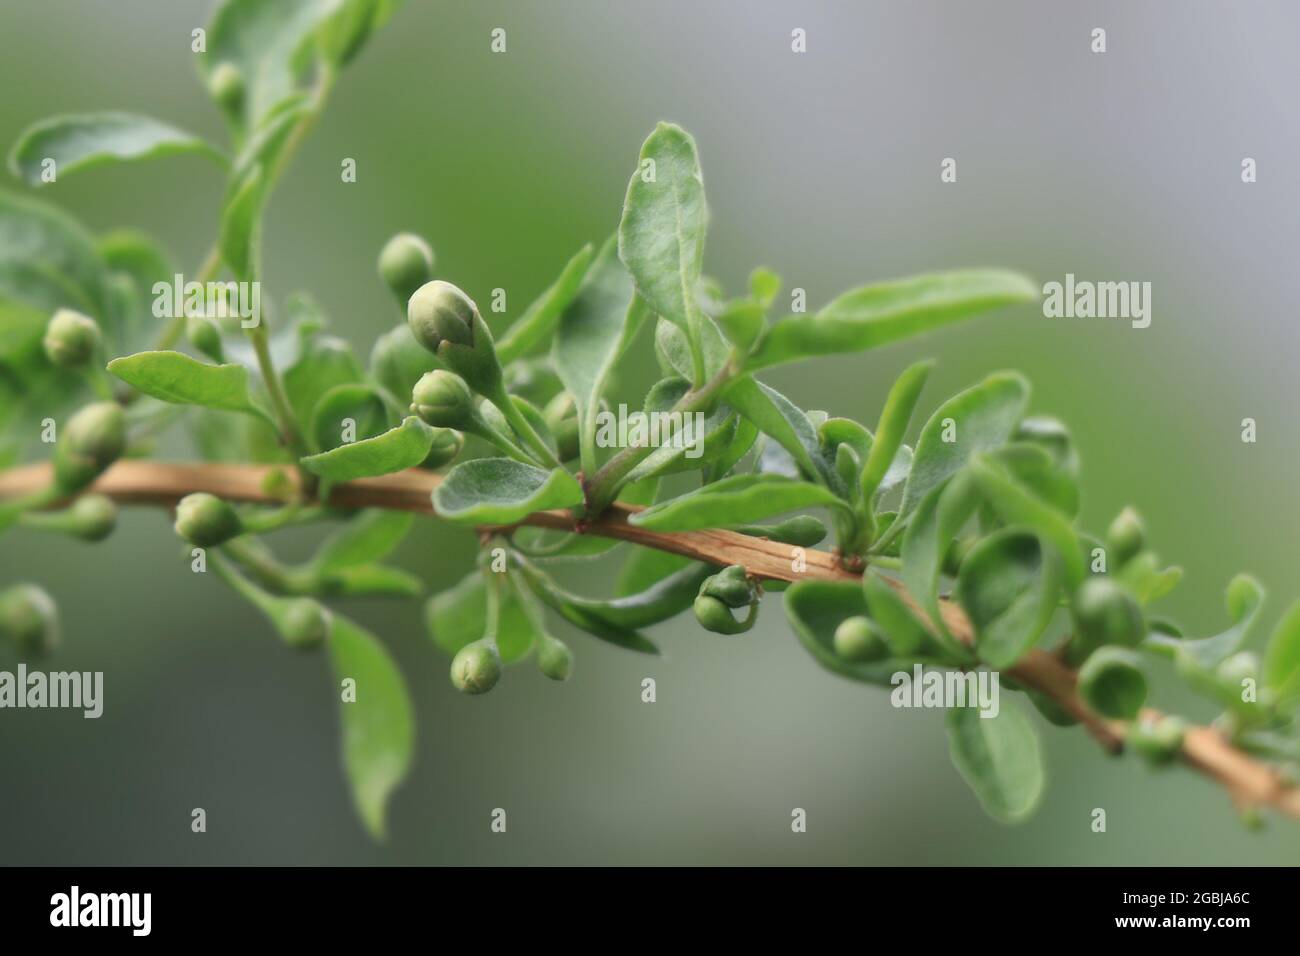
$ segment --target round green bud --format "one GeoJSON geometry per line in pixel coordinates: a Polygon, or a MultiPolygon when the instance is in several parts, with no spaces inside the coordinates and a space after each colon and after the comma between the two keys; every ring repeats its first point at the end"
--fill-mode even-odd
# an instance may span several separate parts
{"type": "Polygon", "coordinates": [[[725,568],[720,572],[706,579],[701,586],[699,594],[719,600],[731,608],[740,608],[752,604],[756,596],[743,566],[733,565],[725,568]]]}
{"type": "Polygon", "coordinates": [[[1089,650],[1108,644],[1134,647],[1145,637],[1146,629],[1141,608],[1125,587],[1106,577],[1094,576],[1084,581],[1076,593],[1073,602],[1073,615],[1083,646],[1089,650]]]}
{"type": "Polygon", "coordinates": [[[1138,657],[1134,652],[1120,647],[1106,646],[1094,651],[1083,664],[1078,676],[1078,691],[1091,708],[1104,716],[1118,719],[1131,720],[1137,717],[1147,697],[1147,683],[1138,657]]]}
{"type": "Polygon", "coordinates": [[[220,330],[212,320],[202,316],[189,316],[186,320],[186,332],[189,342],[200,352],[219,363],[224,361],[224,352],[220,330]]]}
{"type": "Polygon", "coordinates": [[[1186,726],[1182,720],[1176,717],[1164,716],[1153,722],[1142,720],[1136,721],[1129,727],[1126,738],[1128,743],[1139,756],[1153,766],[1165,765],[1173,761],[1178,755],[1181,749],[1186,726]]]}
{"type": "Polygon", "coordinates": [[[309,649],[322,643],[330,631],[330,621],[329,612],[318,602],[309,598],[294,598],[285,605],[280,621],[280,630],[283,637],[290,646],[302,649],[309,649]]]}
{"type": "Polygon", "coordinates": [[[559,681],[566,681],[571,674],[573,665],[573,654],[565,643],[549,635],[542,635],[538,645],[537,658],[539,668],[546,677],[559,681]]]}
{"type": "Polygon", "coordinates": [[[435,432],[430,451],[422,463],[422,467],[429,469],[436,469],[454,460],[463,448],[464,440],[460,433],[451,429],[439,428],[435,432]]]}
{"type": "Polygon", "coordinates": [[[59,624],[57,608],[52,598],[36,584],[22,583],[0,592],[0,634],[12,641],[23,656],[40,656],[52,650],[59,643],[59,624]]]}
{"type": "Polygon", "coordinates": [[[228,62],[221,62],[212,72],[209,78],[209,92],[215,102],[227,113],[237,113],[242,107],[245,91],[245,85],[242,72],[235,64],[228,62]]]}
{"type": "Polygon", "coordinates": [[[410,296],[407,306],[408,323],[416,340],[429,351],[437,355],[444,343],[463,346],[473,346],[475,321],[478,316],[476,304],[458,287],[442,280],[434,280],[421,286],[410,296]]]}
{"type": "Polygon", "coordinates": [[[47,324],[43,345],[46,355],[53,364],[66,368],[82,367],[91,361],[100,347],[102,336],[98,325],[91,317],[67,308],[56,311],[47,324]]]}
{"type": "Polygon", "coordinates": [[[836,653],[845,660],[856,663],[862,663],[876,661],[886,658],[889,653],[889,648],[884,636],[877,625],[865,616],[848,617],[840,623],[833,635],[833,646],[836,653]]]}
{"type": "Polygon", "coordinates": [[[63,428],[57,443],[54,461],[56,483],[61,491],[70,493],[80,490],[92,481],[121,455],[126,446],[126,419],[122,408],[114,402],[99,402],[84,407],[74,414],[63,428]]]}
{"type": "Polygon", "coordinates": [[[502,668],[499,653],[494,643],[482,638],[465,646],[454,656],[451,667],[451,681],[458,690],[468,694],[482,694],[492,689],[500,679],[502,668]]]}
{"type": "Polygon", "coordinates": [[[243,530],[242,521],[231,505],[214,495],[203,492],[197,492],[186,496],[179,501],[176,509],[175,530],[183,538],[200,547],[215,547],[241,534],[243,530]]]}
{"type": "Polygon", "coordinates": [[[411,411],[428,424],[435,427],[454,428],[465,424],[473,410],[474,396],[469,386],[462,377],[443,368],[423,374],[412,390],[411,411]]]}
{"type": "Polygon", "coordinates": [[[410,233],[400,233],[393,236],[384,246],[379,256],[378,267],[380,275],[402,305],[407,305],[414,292],[431,280],[434,262],[434,254],[430,245],[420,236],[410,233]]]}
{"type": "Polygon", "coordinates": [[[1145,545],[1145,528],[1141,518],[1133,508],[1127,506],[1118,514],[1109,527],[1107,534],[1107,541],[1115,567],[1121,567],[1138,554],[1145,545]]]}
{"type": "Polygon", "coordinates": [[[88,541],[98,541],[107,537],[115,528],[117,517],[117,507],[108,497],[98,494],[87,494],[77,499],[70,508],[73,530],[78,537],[88,541]]]}
{"type": "Polygon", "coordinates": [[[61,440],[72,454],[89,459],[105,468],[121,455],[126,446],[126,418],[122,407],[114,402],[97,402],[84,407],[74,414],[64,428],[61,440]]]}

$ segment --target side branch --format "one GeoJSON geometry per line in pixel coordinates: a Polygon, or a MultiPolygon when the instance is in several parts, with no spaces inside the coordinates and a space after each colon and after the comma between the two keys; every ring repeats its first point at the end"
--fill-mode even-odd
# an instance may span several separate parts
{"type": "MultiPolygon", "coordinates": [[[[790,545],[722,530],[673,533],[651,532],[628,523],[632,509],[616,504],[585,525],[585,532],[662,550],[717,565],[740,564],[755,577],[791,582],[811,578],[852,581],[861,575],[843,568],[832,553],[805,548],[806,571],[793,571],[790,545]]],[[[91,488],[120,502],[170,506],[189,493],[203,491],[234,501],[271,502],[275,500],[265,489],[267,476],[276,471],[297,482],[295,471],[289,467],[212,463],[194,464],[126,460],[114,464],[91,488]]],[[[1182,757],[1187,765],[1222,784],[1239,806],[1265,805],[1300,819],[1300,787],[1288,784],[1276,770],[1244,753],[1212,727],[1190,726],[1184,737],[1182,757]]],[[[1034,649],[1006,674],[1016,682],[1045,694],[1079,721],[1108,752],[1118,753],[1124,743],[1125,722],[1104,719],[1090,710],[1075,691],[1077,674],[1052,653],[1034,649]]],[[[378,508],[435,514],[430,495],[442,477],[430,472],[413,470],[350,482],[333,488],[327,504],[343,509],[378,508]]],[[[0,472],[0,501],[47,487],[52,474],[48,464],[36,464],[0,472]]],[[[944,600],[941,609],[950,632],[967,643],[974,642],[970,623],[959,606],[944,600]]],[[[531,514],[522,524],[566,531],[576,531],[572,515],[561,510],[531,514]]],[[[901,584],[890,577],[889,581],[912,604],[901,584]]],[[[1159,717],[1158,711],[1147,710],[1145,717],[1159,717]]]]}

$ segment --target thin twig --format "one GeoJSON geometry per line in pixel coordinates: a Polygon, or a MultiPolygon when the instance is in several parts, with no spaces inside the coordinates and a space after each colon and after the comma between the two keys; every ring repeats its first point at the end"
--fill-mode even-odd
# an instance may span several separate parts
{"type": "MultiPolygon", "coordinates": [[[[630,524],[626,518],[635,510],[615,503],[600,517],[583,523],[584,532],[609,537],[719,565],[739,564],[755,577],[792,582],[809,579],[856,581],[861,575],[843,568],[831,553],[804,548],[800,571],[794,570],[792,546],[765,539],[722,530],[666,533],[648,531],[630,524]]],[[[210,463],[197,464],[121,460],[101,476],[91,489],[124,503],[171,505],[190,492],[205,491],[229,500],[279,503],[265,488],[265,477],[279,469],[292,481],[298,480],[292,467],[210,463]]],[[[1277,770],[1238,749],[1213,727],[1191,726],[1184,736],[1182,758],[1187,765],[1221,784],[1238,806],[1266,805],[1300,819],[1300,787],[1288,783],[1277,770]]],[[[1006,674],[1019,684],[1041,692],[1076,718],[1109,753],[1121,750],[1127,725],[1104,718],[1091,711],[1074,690],[1078,676],[1055,655],[1034,649],[1006,674]]],[[[442,478],[431,472],[411,470],[376,478],[362,479],[333,487],[328,505],[343,509],[378,508],[435,514],[430,495],[442,478]]],[[[0,501],[47,488],[52,474],[48,464],[35,464],[0,472],[0,501]]],[[[974,641],[970,624],[960,607],[944,600],[940,607],[950,632],[967,643],[974,641]]],[[[529,516],[523,524],[559,530],[575,531],[575,519],[566,511],[544,511],[529,516]]],[[[899,582],[887,579],[914,605],[899,582]]],[[[1147,709],[1144,719],[1157,719],[1160,713],[1147,709]]]]}

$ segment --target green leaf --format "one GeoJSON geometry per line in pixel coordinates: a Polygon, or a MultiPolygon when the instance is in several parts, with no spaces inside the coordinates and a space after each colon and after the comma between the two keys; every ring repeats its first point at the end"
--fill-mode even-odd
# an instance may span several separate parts
{"type": "Polygon", "coordinates": [[[915,276],[906,279],[870,285],[847,292],[811,316],[790,316],[773,325],[748,362],[751,370],[822,354],[839,354],[879,347],[1008,305],[1037,300],[1040,291],[1025,275],[998,270],[966,270],[915,276]]]}
{"type": "Polygon", "coordinates": [[[334,336],[312,334],[303,344],[298,358],[283,372],[282,379],[286,396],[297,420],[304,423],[309,422],[322,397],[337,386],[361,383],[366,376],[347,341],[334,336]]]}
{"type": "Polygon", "coordinates": [[[562,589],[547,575],[531,563],[521,562],[519,566],[528,585],[543,601],[573,625],[603,641],[625,649],[652,655],[660,654],[656,645],[633,628],[598,611],[594,611],[585,605],[586,599],[579,598],[562,589]]]}
{"type": "Polygon", "coordinates": [[[552,349],[553,362],[564,386],[573,397],[578,418],[582,468],[585,474],[594,474],[597,466],[595,443],[596,417],[607,377],[615,361],[631,340],[647,314],[641,300],[635,296],[631,278],[618,257],[613,237],[604,244],[576,297],[560,318],[552,349]]]}
{"type": "Polygon", "coordinates": [[[363,510],[357,513],[338,531],[321,544],[310,564],[317,572],[327,572],[377,561],[383,558],[399,545],[409,531],[415,516],[409,512],[391,511],[376,508],[363,510]]]}
{"type": "MultiPolygon", "coordinates": [[[[708,216],[699,161],[693,138],[676,125],[661,122],[643,144],[638,168],[630,180],[618,236],[619,255],[635,281],[637,291],[655,313],[681,327],[691,341],[693,353],[699,349],[698,316],[695,294],[701,275],[708,216]]],[[[698,362],[692,380],[697,383],[701,369],[698,362]]]]}
{"type": "Polygon", "coordinates": [[[93,114],[61,115],[44,120],[26,129],[9,155],[9,165],[12,172],[34,186],[41,186],[45,160],[54,159],[56,177],[61,178],[80,169],[169,155],[192,153],[206,155],[224,162],[221,152],[200,137],[153,118],[120,112],[105,112],[93,114]]]}
{"type": "Polygon", "coordinates": [[[171,351],[148,351],[115,359],[107,364],[108,371],[142,393],[169,403],[203,406],[221,410],[245,412],[269,419],[265,412],[254,402],[249,390],[247,369],[237,364],[208,365],[182,353],[171,351]]]}
{"type": "Polygon", "coordinates": [[[973,454],[1003,445],[1013,433],[1023,415],[1031,389],[1023,376],[1009,371],[994,374],[943,403],[927,422],[916,445],[911,467],[899,509],[900,522],[916,508],[928,493],[961,468],[973,454]]]}
{"type": "Polygon", "coordinates": [[[882,686],[889,686],[894,672],[910,669],[910,662],[892,658],[870,662],[848,661],[835,652],[833,640],[836,629],[847,618],[868,615],[868,610],[862,588],[857,582],[805,579],[792,584],[784,595],[785,611],[797,638],[818,664],[831,671],[851,679],[882,686]]]}
{"type": "Polygon", "coordinates": [[[933,365],[933,361],[922,361],[911,366],[901,374],[892,387],[881,413],[876,433],[865,461],[860,479],[861,499],[866,510],[870,514],[873,499],[887,472],[896,457],[919,396],[933,365]]]}
{"type": "Polygon", "coordinates": [[[246,92],[238,117],[240,128],[252,129],[288,95],[294,91],[303,66],[303,57],[320,26],[340,9],[341,0],[225,0],[216,10],[208,30],[207,53],[199,58],[200,68],[207,78],[220,64],[229,63],[241,72],[246,92]]]}
{"type": "Polygon", "coordinates": [[[557,323],[578,294],[594,258],[594,247],[588,242],[567,262],[560,275],[525,311],[495,343],[498,361],[504,366],[534,351],[551,336],[557,323]]]}
{"type": "Polygon", "coordinates": [[[689,558],[652,548],[638,547],[633,549],[620,571],[615,590],[616,595],[623,596],[638,593],[690,564],[689,558]]]}
{"type": "Polygon", "coordinates": [[[243,179],[233,184],[224,205],[219,229],[218,244],[223,260],[239,281],[256,281],[260,270],[261,212],[264,195],[264,179],[261,165],[253,167],[243,179]]]}
{"type": "MultiPolygon", "coordinates": [[[[474,570],[454,587],[430,598],[425,609],[426,626],[434,643],[449,656],[453,656],[464,646],[483,637],[487,626],[487,600],[485,578],[482,571],[474,570]]],[[[496,638],[498,652],[504,664],[514,663],[525,658],[533,646],[535,629],[513,588],[501,588],[496,638]]]]}
{"type": "Polygon", "coordinates": [[[320,29],[320,47],[323,55],[331,62],[340,67],[350,62],[360,51],[373,33],[383,27],[401,5],[404,0],[344,0],[337,11],[320,29]]]}
{"type": "Polygon", "coordinates": [[[717,570],[708,565],[695,561],[653,583],[640,592],[605,600],[578,595],[561,588],[532,563],[524,562],[521,569],[527,579],[549,589],[553,596],[591,616],[599,619],[614,627],[632,629],[651,626],[674,617],[691,606],[703,581],[717,570]]]}
{"type": "Polygon", "coordinates": [[[423,582],[417,577],[402,569],[378,564],[360,564],[334,569],[321,575],[318,586],[311,592],[322,596],[415,598],[424,592],[423,582]]]}
{"type": "Polygon", "coordinates": [[[1265,684],[1274,692],[1279,702],[1291,702],[1300,696],[1300,601],[1294,602],[1278,623],[1268,642],[1264,665],[1265,684]]]}
{"type": "Polygon", "coordinates": [[[1007,668],[1013,665],[1035,644],[1046,628],[1057,608],[1061,585],[1060,560],[1053,551],[1045,549],[1036,534],[1010,527],[997,532],[980,542],[962,562],[955,594],[971,621],[975,632],[976,648],[980,658],[994,668],[1007,668]]]}
{"type": "Polygon", "coordinates": [[[399,403],[405,405],[410,403],[412,390],[417,382],[424,374],[437,368],[439,364],[432,354],[419,345],[412,335],[408,324],[404,322],[377,338],[371,353],[369,363],[370,375],[399,403]]]}
{"type": "Polygon", "coordinates": [[[1092,652],[1079,670],[1078,687],[1080,695],[1091,708],[1103,716],[1114,719],[1135,720],[1147,698],[1147,681],[1142,671],[1140,658],[1131,650],[1114,646],[1102,646],[1092,652]]]}
{"type": "Polygon", "coordinates": [[[743,474],[720,480],[633,514],[629,519],[631,524],[652,531],[685,531],[712,528],[728,528],[748,524],[796,509],[822,506],[845,509],[848,505],[823,486],[775,475],[743,474]]]}
{"type": "Polygon", "coordinates": [[[103,321],[106,311],[105,271],[93,238],[79,222],[46,202],[0,191],[0,298],[9,299],[49,312],[64,306],[77,309],[103,321]]]}
{"type": "Polygon", "coordinates": [[[1179,659],[1204,669],[1212,669],[1239,649],[1262,608],[1265,591],[1261,584],[1249,574],[1238,574],[1229,584],[1225,594],[1225,602],[1232,626],[1224,632],[1211,637],[1178,641],[1177,653],[1179,659]]]}
{"type": "Polygon", "coordinates": [[[342,755],[356,807],[369,832],[377,839],[384,837],[387,802],[392,791],[407,775],[414,750],[414,725],[412,708],[405,683],[386,649],[373,636],[345,617],[335,614],[329,640],[331,660],[336,680],[335,691],[341,696],[342,755]],[[342,681],[354,681],[355,700],[338,690],[342,681]]]}
{"type": "Polygon", "coordinates": [[[1009,525],[1024,525],[1036,531],[1055,548],[1063,562],[1067,590],[1072,593],[1083,580],[1087,572],[1079,539],[1074,529],[1061,513],[1016,483],[987,456],[978,455],[970,460],[969,467],[983,498],[1002,522],[1009,525]]]}
{"type": "Polygon", "coordinates": [[[341,384],[330,389],[318,400],[310,419],[309,435],[316,448],[324,452],[344,445],[343,432],[345,422],[350,419],[355,428],[352,441],[375,438],[387,431],[396,419],[378,391],[366,384],[341,384]]]}
{"type": "Polygon", "coordinates": [[[334,482],[343,482],[365,477],[373,477],[393,473],[417,466],[428,456],[435,432],[416,416],[408,416],[399,425],[380,435],[340,446],[329,451],[300,459],[302,466],[313,473],[334,482]]]}
{"type": "MultiPolygon", "coordinates": [[[[729,407],[719,402],[708,415],[697,420],[702,423],[697,427],[696,413],[673,413],[672,409],[688,392],[691,386],[684,379],[670,378],[656,383],[647,395],[643,412],[648,416],[660,415],[654,432],[646,431],[647,439],[658,443],[657,447],[629,473],[626,480],[636,482],[683,471],[702,470],[727,451],[736,430],[737,417],[729,407]]],[[[757,431],[751,426],[747,429],[751,445],[757,431]]],[[[654,417],[648,417],[646,422],[655,422],[654,417]]],[[[629,426],[629,438],[635,435],[629,426]]]]}
{"type": "Polygon", "coordinates": [[[1070,519],[1077,515],[1080,502],[1079,488],[1074,476],[1062,466],[1047,448],[1040,444],[1022,441],[1014,441],[988,453],[990,457],[1006,470],[1016,482],[1070,519]]]}
{"type": "Polygon", "coordinates": [[[950,652],[959,657],[965,653],[958,642],[948,632],[940,612],[938,597],[939,580],[945,557],[956,535],[976,510],[978,499],[973,481],[967,472],[959,472],[940,487],[935,488],[922,502],[904,536],[901,551],[903,562],[901,577],[910,594],[929,617],[931,625],[950,652]]]}
{"type": "Polygon", "coordinates": [[[453,467],[432,494],[434,507],[439,517],[465,524],[502,525],[516,523],[536,511],[573,507],[583,502],[583,492],[577,481],[561,468],[549,471],[510,459],[492,458],[467,461],[453,467]]]}
{"type": "Polygon", "coordinates": [[[1045,778],[1038,736],[1030,722],[1011,700],[1002,701],[997,717],[986,718],[975,708],[953,708],[947,714],[947,725],[951,757],[958,771],[975,793],[987,813],[1002,822],[1010,824],[1022,822],[1034,812],[1043,794],[1045,778]]]}
{"type": "Polygon", "coordinates": [[[780,393],[746,375],[738,378],[724,391],[723,400],[752,423],[764,434],[769,436],[791,455],[805,476],[811,479],[825,481],[830,470],[821,454],[817,433],[807,416],[780,393]]]}
{"type": "Polygon", "coordinates": [[[935,638],[916,616],[900,594],[877,573],[866,573],[863,577],[863,591],[871,616],[884,631],[895,656],[904,660],[911,659],[933,651],[935,638]]]}

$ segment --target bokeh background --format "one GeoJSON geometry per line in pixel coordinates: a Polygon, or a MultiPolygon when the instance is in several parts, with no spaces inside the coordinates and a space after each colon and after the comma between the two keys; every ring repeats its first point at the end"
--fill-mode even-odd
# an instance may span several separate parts
{"type": "MultiPolygon", "coordinates": [[[[1205,635],[1223,626],[1222,589],[1234,572],[1249,568],[1270,588],[1269,626],[1298,590],[1300,419],[1294,414],[1300,145],[1295,46],[1300,8],[1271,2],[780,2],[776,0],[411,0],[340,81],[331,109],[294,164],[268,212],[266,281],[274,294],[310,289],[362,352],[397,316],[373,266],[384,239],[401,228],[430,236],[444,275],[481,300],[501,285],[516,315],[578,246],[613,231],[640,142],[660,118],[682,123],[699,141],[713,218],[706,268],[736,289],[754,264],[772,265],[815,306],[862,281],[960,265],[1004,265],[1039,277],[1152,281],[1155,319],[1143,332],[1109,320],[1049,320],[1026,308],[893,349],[779,369],[769,379],[803,406],[873,421],[892,377],[917,356],[938,356],[925,407],[996,368],[1018,367],[1035,381],[1034,409],[1070,421],[1085,462],[1085,523],[1099,529],[1126,502],[1141,508],[1159,550],[1188,571],[1165,611],[1205,635]],[[507,28],[508,53],[489,53],[489,30],[507,28]],[[958,183],[939,183],[939,161],[957,158],[958,183]],[[339,160],[357,159],[358,183],[340,184],[339,160]],[[1109,53],[1088,51],[1094,26],[1107,28],[1109,53]],[[1259,183],[1240,182],[1242,157],[1258,160],[1259,183]],[[1244,416],[1258,419],[1258,444],[1239,441],[1244,416]],[[807,30],[808,53],[790,53],[792,28],[807,30]]],[[[988,820],[948,762],[941,713],[893,710],[885,693],[823,672],[795,643],[773,598],[754,632],[730,639],[701,632],[688,617],[655,629],[668,654],[653,662],[575,635],[576,676],[561,686],[519,666],[485,699],[457,695],[413,605],[355,602],[349,609],[385,639],[411,683],[419,724],[415,771],[393,800],[388,843],[371,844],[354,818],[338,762],[335,694],[325,659],[291,654],[214,577],[190,574],[162,511],[131,510],[110,542],[92,547],[11,531],[0,543],[0,581],[42,580],[61,603],[68,634],[56,667],[106,671],[105,716],[94,722],[72,712],[0,712],[0,863],[1286,864],[1300,859],[1300,826],[1277,820],[1261,834],[1243,829],[1221,790],[1186,772],[1156,773],[1105,757],[1079,732],[1044,728],[1050,784],[1042,812],[1016,829],[988,820]],[[489,833],[492,808],[507,808],[509,833],[489,833]],[[658,704],[639,702],[643,676],[657,678],[658,704]],[[790,833],[791,807],[808,810],[808,833],[790,833]],[[208,833],[190,833],[190,808],[207,810],[208,833]],[[1090,831],[1092,808],[1108,810],[1108,832],[1090,831]]],[[[212,12],[209,0],[9,0],[0,9],[0,137],[6,149],[28,123],[54,112],[116,108],[144,111],[220,138],[222,126],[196,80],[188,34],[212,12]]],[[[210,245],[221,184],[203,160],[185,158],[78,174],[46,194],[99,230],[130,224],[156,233],[189,270],[210,245]]],[[[451,585],[472,565],[472,535],[425,520],[402,548],[403,560],[435,587],[451,585]]],[[[652,349],[642,340],[621,385],[630,396],[650,380],[652,349]]],[[[609,586],[609,561],[568,572],[589,589],[609,586]]],[[[1160,701],[1211,714],[1163,681],[1160,701]]]]}

